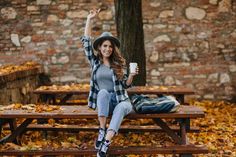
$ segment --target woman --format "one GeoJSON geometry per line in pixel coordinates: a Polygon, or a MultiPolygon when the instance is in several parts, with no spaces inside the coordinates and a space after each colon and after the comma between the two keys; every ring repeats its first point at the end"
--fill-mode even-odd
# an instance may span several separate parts
{"type": "Polygon", "coordinates": [[[91,39],[91,23],[93,18],[97,16],[100,10],[91,10],[87,18],[84,35],[81,39],[83,44],[86,56],[88,59],[91,66],[91,72],[90,91],[88,100],[89,102],[88,106],[94,109],[98,108],[97,109],[98,113],[98,118],[100,125],[98,138],[95,143],[95,147],[98,151],[97,156],[100,157],[105,157],[109,146],[114,135],[118,133],[118,130],[124,117],[132,111],[132,107],[127,93],[126,88],[130,87],[134,76],[138,74],[138,67],[135,73],[131,73],[128,77],[124,74],[125,64],[126,66],[125,60],[121,55],[119,51],[120,43],[118,39],[112,36],[112,34],[108,32],[105,32],[94,41],[92,46],[91,39]],[[108,128],[106,131],[106,123],[108,115],[112,115],[110,123],[108,128]],[[93,49],[97,51],[97,55],[93,54],[93,49]]]}

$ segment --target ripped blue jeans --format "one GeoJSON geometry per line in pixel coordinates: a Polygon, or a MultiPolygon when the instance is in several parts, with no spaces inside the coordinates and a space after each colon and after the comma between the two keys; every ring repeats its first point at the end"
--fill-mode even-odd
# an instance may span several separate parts
{"type": "Polygon", "coordinates": [[[133,110],[132,107],[130,100],[123,101],[119,103],[117,103],[115,93],[111,93],[104,89],[103,89],[101,90],[100,90],[97,96],[97,101],[98,117],[103,116],[107,117],[110,115],[112,115],[109,127],[108,126],[108,130],[112,130],[116,132],[114,133],[118,133],[118,131],[122,122],[123,118],[127,115],[133,110]]]}

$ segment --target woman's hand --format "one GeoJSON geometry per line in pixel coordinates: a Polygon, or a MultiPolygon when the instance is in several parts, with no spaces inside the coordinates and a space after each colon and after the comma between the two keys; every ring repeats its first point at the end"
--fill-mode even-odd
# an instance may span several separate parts
{"type": "Polygon", "coordinates": [[[134,77],[136,75],[139,73],[139,69],[137,65],[135,73],[130,73],[126,82],[126,85],[129,86],[131,85],[134,77]]]}
{"type": "Polygon", "coordinates": [[[139,69],[137,65],[135,72],[136,73],[131,73],[128,75],[133,77],[138,74],[139,74],[139,69]]]}
{"type": "Polygon", "coordinates": [[[89,15],[88,14],[87,18],[91,19],[98,15],[98,14],[100,11],[100,9],[92,9],[94,10],[90,10],[89,15]]]}
{"type": "Polygon", "coordinates": [[[98,15],[98,14],[100,11],[100,9],[92,9],[94,10],[90,10],[90,12],[88,16],[87,15],[87,19],[85,27],[84,35],[87,36],[91,36],[91,30],[92,20],[91,19],[98,15]]]}

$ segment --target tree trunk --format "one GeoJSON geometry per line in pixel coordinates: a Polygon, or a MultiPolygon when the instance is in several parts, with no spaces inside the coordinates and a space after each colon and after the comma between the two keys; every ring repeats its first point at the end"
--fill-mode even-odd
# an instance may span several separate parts
{"type": "Polygon", "coordinates": [[[127,68],[130,62],[137,62],[139,67],[139,75],[136,75],[134,79],[134,85],[145,85],[146,83],[146,61],[145,57],[144,38],[143,28],[142,13],[142,0],[114,0],[115,4],[116,23],[118,36],[121,42],[121,52],[126,60],[127,64],[127,68]]]}

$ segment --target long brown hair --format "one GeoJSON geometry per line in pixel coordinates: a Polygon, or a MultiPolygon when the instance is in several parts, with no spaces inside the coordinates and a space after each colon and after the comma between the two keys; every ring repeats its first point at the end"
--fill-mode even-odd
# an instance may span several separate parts
{"type": "MultiPolygon", "coordinates": [[[[126,61],[122,56],[120,51],[116,45],[115,45],[113,41],[109,40],[111,43],[113,50],[113,51],[110,57],[109,58],[111,68],[113,69],[115,74],[120,81],[123,78],[124,74],[124,69],[126,65],[126,61]]],[[[96,50],[98,51],[98,56],[101,62],[103,62],[102,59],[103,58],[100,50],[96,50]]],[[[109,39],[105,39],[100,42],[99,46],[101,46],[104,41],[108,40],[109,39]]]]}

